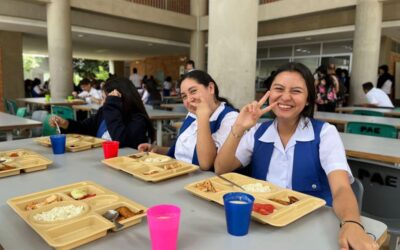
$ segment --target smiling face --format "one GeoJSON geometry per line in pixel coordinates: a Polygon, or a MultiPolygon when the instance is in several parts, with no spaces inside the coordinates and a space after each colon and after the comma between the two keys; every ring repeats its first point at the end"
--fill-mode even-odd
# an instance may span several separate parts
{"type": "Polygon", "coordinates": [[[308,103],[307,100],[308,96],[308,92],[305,81],[301,75],[297,72],[291,71],[285,71],[278,74],[273,81],[271,87],[270,92],[269,103],[277,102],[277,105],[273,109],[274,114],[276,115],[277,119],[281,119],[289,121],[297,121],[299,118],[301,113],[305,107],[308,103]]]}
{"type": "Polygon", "coordinates": [[[186,78],[186,79],[182,81],[180,90],[183,103],[187,110],[192,113],[195,113],[196,109],[190,104],[194,103],[199,102],[201,96],[207,103],[211,103],[214,102],[214,84],[210,83],[207,87],[190,78],[186,78]]]}

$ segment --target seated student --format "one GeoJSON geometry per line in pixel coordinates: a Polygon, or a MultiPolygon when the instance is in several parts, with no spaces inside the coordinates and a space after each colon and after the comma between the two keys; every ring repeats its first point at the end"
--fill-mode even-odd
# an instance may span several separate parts
{"type": "Polygon", "coordinates": [[[79,86],[82,90],[83,91],[78,94],[76,91],[72,92],[72,96],[84,99],[88,103],[98,103],[101,99],[101,95],[92,85],[90,80],[86,78],[85,78],[80,81],[79,86]]]}
{"type": "Polygon", "coordinates": [[[379,107],[394,108],[394,106],[391,101],[387,94],[381,89],[377,88],[375,88],[371,82],[367,82],[362,85],[363,89],[366,95],[366,96],[368,103],[362,105],[362,106],[373,107],[379,107]]]}
{"type": "Polygon", "coordinates": [[[113,78],[106,81],[103,87],[104,96],[105,100],[103,105],[95,115],[80,122],[72,120],[66,120],[57,116],[53,116],[50,120],[50,125],[54,127],[56,121],[62,129],[62,133],[76,133],[94,136],[108,140],[120,141],[120,147],[131,147],[136,149],[139,144],[153,141],[155,133],[152,124],[136,89],[128,79],[124,78],[113,78]]]}
{"type": "Polygon", "coordinates": [[[279,68],[273,78],[271,88],[259,102],[255,101],[243,107],[226,140],[215,160],[215,173],[220,174],[227,173],[243,166],[250,168],[251,176],[255,178],[271,182],[279,186],[322,198],[333,208],[342,225],[339,234],[339,242],[341,249],[377,249],[377,244],[366,234],[361,225],[359,212],[356,200],[350,184],[354,180],[347,162],[344,148],[337,130],[333,125],[313,119],[314,105],[316,96],[313,76],[307,67],[299,63],[289,63],[279,68]],[[270,110],[274,113],[276,119],[260,124],[255,124],[262,115],[270,110]],[[261,108],[268,98],[270,106],[261,108]]]}
{"type": "Polygon", "coordinates": [[[41,80],[37,78],[35,78],[32,83],[32,87],[31,94],[32,97],[44,97],[45,95],[45,91],[40,87],[41,85],[41,80]]]}
{"type": "Polygon", "coordinates": [[[195,70],[184,75],[180,88],[180,92],[184,105],[189,112],[184,121],[175,144],[170,148],[153,147],[151,144],[143,144],[138,147],[139,151],[151,151],[162,154],[166,154],[179,160],[199,165],[202,170],[209,170],[213,165],[218,149],[221,147],[229,133],[229,130],[236,118],[238,114],[234,107],[224,98],[219,96],[219,90],[217,84],[206,72],[195,70]]]}

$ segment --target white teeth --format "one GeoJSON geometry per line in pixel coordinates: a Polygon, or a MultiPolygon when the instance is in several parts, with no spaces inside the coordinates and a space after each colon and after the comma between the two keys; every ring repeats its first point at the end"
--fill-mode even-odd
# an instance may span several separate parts
{"type": "Polygon", "coordinates": [[[281,104],[277,105],[282,108],[289,109],[287,108],[292,108],[292,106],[281,104]]]}

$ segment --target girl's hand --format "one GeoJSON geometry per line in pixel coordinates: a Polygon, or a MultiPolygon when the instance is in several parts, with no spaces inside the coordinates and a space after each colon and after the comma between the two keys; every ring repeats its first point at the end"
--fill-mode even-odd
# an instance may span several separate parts
{"type": "Polygon", "coordinates": [[[343,250],[347,250],[351,249],[358,250],[378,250],[379,248],[378,244],[369,236],[362,230],[362,228],[357,225],[353,223],[347,223],[342,226],[342,227],[339,233],[339,241],[340,249],[343,250]]]}
{"type": "Polygon", "coordinates": [[[120,92],[118,90],[114,89],[113,91],[108,94],[108,96],[114,96],[121,97],[122,96],[120,92]]]}
{"type": "Polygon", "coordinates": [[[67,129],[69,124],[68,120],[66,120],[58,116],[54,115],[50,117],[49,122],[50,126],[52,127],[56,127],[56,122],[58,125],[58,126],[64,129],[67,129]]]}
{"type": "Polygon", "coordinates": [[[210,106],[205,100],[203,97],[199,97],[201,98],[196,102],[189,104],[195,109],[195,113],[197,117],[204,117],[208,119],[209,119],[212,114],[212,110],[210,106]]]}
{"type": "Polygon", "coordinates": [[[144,143],[143,143],[138,146],[138,151],[141,152],[149,152],[158,153],[159,149],[159,147],[154,144],[144,143]]]}
{"type": "MultiPolygon", "coordinates": [[[[260,100],[261,101],[254,101],[248,104],[242,108],[236,121],[234,126],[241,128],[243,131],[249,129],[254,126],[262,115],[270,111],[271,109],[277,105],[277,101],[264,108],[262,108],[262,107],[268,99],[270,94],[269,90],[260,100]]],[[[236,131],[239,132],[241,131],[236,131]]]]}

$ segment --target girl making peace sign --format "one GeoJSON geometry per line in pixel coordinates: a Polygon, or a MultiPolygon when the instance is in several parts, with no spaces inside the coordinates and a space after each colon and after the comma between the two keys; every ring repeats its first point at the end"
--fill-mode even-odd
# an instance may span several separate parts
{"type": "Polygon", "coordinates": [[[218,154],[214,164],[216,173],[221,174],[232,171],[242,166],[250,168],[251,176],[258,179],[266,180],[282,187],[291,189],[324,199],[334,210],[342,225],[339,234],[339,244],[342,249],[349,249],[350,245],[354,249],[378,249],[377,245],[365,232],[360,222],[360,217],[355,197],[350,185],[353,181],[353,177],[347,162],[344,148],[337,130],[333,125],[313,119],[315,96],[314,79],[308,68],[299,63],[289,63],[279,68],[273,77],[271,88],[259,102],[254,101],[243,107],[236,121],[232,127],[231,132],[218,154]],[[259,118],[265,113],[272,110],[275,120],[256,125],[259,118]],[[262,108],[268,99],[270,104],[266,107],[262,108]]]}

